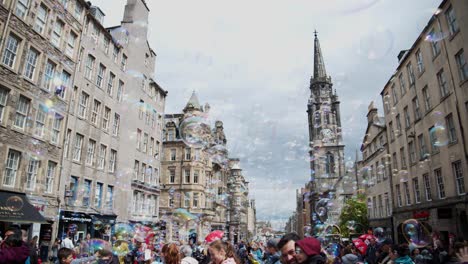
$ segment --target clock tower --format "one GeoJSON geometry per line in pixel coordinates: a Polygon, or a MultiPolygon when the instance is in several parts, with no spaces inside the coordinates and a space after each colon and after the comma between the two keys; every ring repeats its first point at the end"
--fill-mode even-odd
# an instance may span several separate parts
{"type": "Polygon", "coordinates": [[[314,71],[310,81],[310,96],[307,107],[309,131],[311,177],[309,184],[310,193],[311,217],[312,227],[315,223],[327,221],[330,215],[329,209],[324,201],[327,199],[334,199],[336,196],[336,186],[345,173],[344,158],[344,146],[342,140],[340,102],[337,94],[333,87],[331,77],[327,75],[319,41],[315,30],[314,49],[314,71]]]}

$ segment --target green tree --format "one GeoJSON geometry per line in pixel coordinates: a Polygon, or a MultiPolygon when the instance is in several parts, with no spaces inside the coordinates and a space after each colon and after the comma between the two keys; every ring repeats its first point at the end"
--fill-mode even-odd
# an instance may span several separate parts
{"type": "Polygon", "coordinates": [[[358,231],[362,233],[366,231],[368,226],[367,210],[366,197],[364,194],[359,194],[355,197],[351,198],[346,201],[344,205],[341,213],[339,219],[339,224],[343,237],[349,237],[350,233],[354,233],[358,231]],[[350,230],[348,227],[348,222],[353,220],[356,224],[354,230],[350,230]]]}

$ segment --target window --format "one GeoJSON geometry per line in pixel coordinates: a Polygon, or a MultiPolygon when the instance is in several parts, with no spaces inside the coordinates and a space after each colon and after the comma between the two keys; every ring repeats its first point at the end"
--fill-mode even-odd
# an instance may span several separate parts
{"type": "Polygon", "coordinates": [[[95,195],[95,199],[94,206],[96,208],[101,208],[102,198],[103,184],[101,183],[96,183],[95,195]]]}
{"type": "Polygon", "coordinates": [[[13,187],[15,184],[21,154],[20,152],[13,150],[10,149],[8,153],[3,180],[3,184],[4,186],[13,187]]]}
{"type": "Polygon", "coordinates": [[[2,87],[0,87],[0,122],[1,124],[4,116],[4,111],[6,107],[9,91],[2,87]]]}
{"type": "Polygon", "coordinates": [[[117,92],[117,100],[118,102],[122,102],[124,88],[124,84],[123,82],[119,80],[119,84],[117,92]]]}
{"type": "Polygon", "coordinates": [[[67,55],[73,58],[74,54],[74,50],[76,41],[78,37],[74,32],[70,31],[67,42],[66,50],[65,51],[66,55],[67,55]]]}
{"type": "Polygon", "coordinates": [[[398,171],[398,166],[397,155],[395,151],[392,156],[392,160],[393,164],[392,163],[394,170],[398,171]]]}
{"type": "Polygon", "coordinates": [[[112,210],[113,208],[113,195],[114,187],[112,186],[108,186],[107,190],[106,199],[106,207],[108,210],[112,210]]]}
{"type": "Polygon", "coordinates": [[[404,80],[403,75],[404,74],[400,73],[399,78],[400,89],[401,95],[402,97],[406,92],[406,85],[404,80]]]}
{"type": "Polygon", "coordinates": [[[194,173],[194,183],[198,183],[199,181],[199,170],[195,170],[194,173]]]}
{"type": "Polygon", "coordinates": [[[15,15],[21,18],[22,19],[24,19],[28,11],[29,7],[29,0],[18,0],[15,11],[15,15]]]}
{"type": "Polygon", "coordinates": [[[149,153],[147,153],[151,156],[155,155],[154,154],[154,144],[155,142],[153,137],[150,138],[149,149],[149,153]]]}
{"type": "Polygon", "coordinates": [[[465,81],[467,78],[468,80],[468,65],[466,62],[463,49],[455,55],[457,63],[460,80],[460,82],[465,81]]]}
{"type": "Polygon", "coordinates": [[[406,158],[404,148],[403,146],[401,149],[400,147],[400,157],[402,169],[407,167],[406,158]]]}
{"type": "Polygon", "coordinates": [[[171,149],[170,155],[170,159],[171,161],[175,161],[176,159],[176,149],[171,149]]]}
{"type": "Polygon", "coordinates": [[[426,85],[422,90],[424,101],[425,111],[427,112],[431,109],[430,96],[429,91],[428,93],[428,88],[426,85]]]}
{"type": "Polygon", "coordinates": [[[60,115],[56,113],[53,120],[52,129],[51,142],[55,144],[58,144],[60,139],[61,123],[62,125],[63,116],[60,115]]]}
{"type": "Polygon", "coordinates": [[[75,201],[77,197],[78,185],[78,181],[79,181],[78,177],[74,176],[71,176],[71,179],[69,188],[72,194],[72,195],[71,199],[73,203],[75,201]]]}
{"type": "Polygon", "coordinates": [[[85,65],[85,77],[90,80],[92,80],[92,74],[94,70],[94,68],[95,58],[93,57],[94,56],[88,55],[85,65]]]}
{"type": "Polygon", "coordinates": [[[147,153],[148,147],[148,134],[146,133],[144,133],[143,138],[143,150],[141,150],[145,153],[147,153]]]}
{"type": "Polygon", "coordinates": [[[108,171],[111,173],[113,173],[116,169],[117,153],[117,151],[112,149],[111,150],[109,165],[108,171]]]}
{"type": "Polygon", "coordinates": [[[423,175],[424,186],[425,188],[425,193],[426,199],[427,201],[431,201],[432,199],[431,187],[430,183],[429,174],[427,174],[427,173],[423,175]]]}
{"type": "Polygon", "coordinates": [[[51,91],[54,87],[54,81],[56,70],[56,64],[48,60],[46,63],[43,86],[46,90],[51,91]]]}
{"type": "Polygon", "coordinates": [[[36,117],[35,130],[34,135],[42,138],[44,136],[44,132],[45,128],[47,114],[46,109],[46,107],[42,105],[39,105],[39,106],[36,113],[36,117]]]}
{"type": "Polygon", "coordinates": [[[434,132],[435,128],[434,126],[433,126],[429,128],[429,133],[432,150],[432,153],[436,153],[439,152],[439,147],[438,147],[440,143],[439,142],[437,136],[438,135],[434,132]]]}
{"type": "Polygon", "coordinates": [[[451,5],[445,13],[446,19],[447,17],[447,22],[450,32],[450,34],[453,34],[459,31],[459,27],[457,21],[456,22],[455,12],[451,5]]]}
{"type": "Polygon", "coordinates": [[[198,193],[194,193],[193,196],[193,207],[196,208],[199,206],[199,195],[198,193]]]}
{"type": "Polygon", "coordinates": [[[145,111],[145,104],[143,100],[140,100],[139,109],[139,119],[142,119],[145,111]]]}
{"type": "Polygon", "coordinates": [[[145,182],[145,176],[146,168],[146,164],[144,163],[141,164],[140,172],[140,176],[139,180],[142,182],[145,182]]]}
{"type": "Polygon", "coordinates": [[[434,172],[436,180],[438,193],[438,197],[441,199],[445,198],[446,197],[445,190],[444,180],[442,176],[441,169],[435,169],[434,172]]]}
{"type": "MultiPolygon", "coordinates": [[[[377,204],[376,197],[373,197],[372,201],[373,215],[374,218],[377,218],[377,204]]],[[[239,204],[240,206],[240,201],[239,204]]]]}
{"type": "Polygon", "coordinates": [[[154,180],[153,179],[153,170],[152,166],[148,166],[148,167],[146,171],[146,175],[147,183],[151,185],[153,185],[154,180]]]}
{"type": "MultiPolygon", "coordinates": [[[[433,40],[429,43],[431,43],[433,57],[435,57],[440,54],[441,49],[439,41],[433,40]]],[[[434,28],[427,36],[427,38],[431,39],[431,36],[435,36],[436,34],[434,30],[434,28]]]]}
{"type": "Polygon", "coordinates": [[[104,79],[106,68],[103,64],[100,64],[99,66],[98,73],[96,81],[96,85],[100,88],[102,88],[103,79],[104,79]]]}
{"type": "Polygon", "coordinates": [[[61,78],[61,85],[57,86],[55,89],[55,94],[59,96],[63,99],[65,98],[65,93],[67,89],[67,87],[71,87],[71,74],[67,73],[66,71],[62,71],[61,78]]]}
{"type": "Polygon", "coordinates": [[[137,141],[136,148],[137,150],[141,150],[142,133],[143,132],[139,129],[137,129],[137,141]]]}
{"type": "Polygon", "coordinates": [[[20,39],[10,34],[7,39],[6,46],[3,56],[3,63],[8,66],[8,67],[13,68],[15,63],[18,49],[20,43],[20,39]]]}
{"type": "Polygon", "coordinates": [[[133,180],[138,180],[139,168],[139,161],[137,160],[135,160],[134,165],[133,180]]]}
{"type": "Polygon", "coordinates": [[[190,169],[185,169],[184,172],[184,183],[190,183],[190,169]]]}
{"type": "Polygon", "coordinates": [[[395,131],[394,131],[392,122],[389,122],[390,137],[392,141],[395,139],[395,131]]]}
{"type": "Polygon", "coordinates": [[[169,181],[171,183],[175,183],[175,171],[176,170],[172,169],[170,170],[169,171],[169,176],[170,174],[169,181]]]}
{"type": "Polygon", "coordinates": [[[447,126],[448,130],[447,129],[448,134],[448,138],[450,143],[453,143],[457,141],[457,136],[454,122],[452,113],[451,115],[450,113],[445,119],[446,119],[447,126]]]}
{"type": "Polygon", "coordinates": [[[39,55],[39,52],[33,48],[29,48],[26,59],[24,73],[24,77],[25,75],[28,79],[33,80],[36,67],[37,59],[39,55]]]}
{"type": "Polygon", "coordinates": [[[105,107],[104,112],[102,126],[103,130],[107,131],[109,129],[109,125],[111,113],[111,109],[107,107],[105,107]]]}
{"type": "Polygon", "coordinates": [[[421,51],[419,50],[417,50],[416,53],[416,57],[418,68],[419,73],[422,73],[424,70],[424,65],[421,51]]]}
{"type": "Polygon", "coordinates": [[[383,217],[384,216],[383,209],[383,204],[382,195],[378,195],[378,213],[379,217],[383,217]]]}
{"type": "Polygon", "coordinates": [[[409,142],[409,146],[410,162],[412,163],[416,162],[416,154],[414,141],[410,141],[412,142],[409,142]]]}
{"type": "Polygon", "coordinates": [[[90,203],[91,189],[92,181],[90,180],[86,180],[85,178],[84,183],[84,187],[83,202],[83,206],[88,207],[89,207],[90,203]]]}
{"type": "Polygon", "coordinates": [[[121,68],[124,72],[126,70],[127,58],[127,57],[124,53],[122,56],[121,64],[121,68]]]}
{"type": "Polygon", "coordinates": [[[77,1],[75,1],[74,17],[78,20],[81,20],[82,12],[83,10],[83,6],[77,1]]]}
{"type": "Polygon", "coordinates": [[[173,129],[169,129],[167,133],[167,140],[169,141],[173,141],[174,139],[174,131],[173,129]]]}
{"type": "Polygon", "coordinates": [[[14,126],[21,129],[24,129],[26,124],[27,118],[27,117],[29,113],[30,100],[25,97],[21,96],[20,95],[18,102],[16,110],[15,120],[14,122],[14,126]]]}
{"type": "Polygon", "coordinates": [[[113,59],[116,64],[118,60],[119,48],[116,46],[114,46],[113,51],[113,59]]]}
{"type": "Polygon", "coordinates": [[[101,143],[98,156],[98,160],[97,165],[98,165],[98,169],[104,169],[105,167],[105,163],[107,148],[108,147],[102,144],[101,143]]]}
{"type": "Polygon", "coordinates": [[[101,107],[101,102],[97,101],[99,100],[94,99],[93,107],[92,109],[91,116],[90,120],[92,124],[97,125],[99,124],[99,115],[101,107]]]}
{"type": "Polygon", "coordinates": [[[185,148],[185,160],[190,160],[191,158],[191,148],[185,148]]]}
{"type": "Polygon", "coordinates": [[[61,36],[63,31],[64,25],[63,21],[57,20],[55,23],[51,38],[51,43],[55,46],[59,48],[60,48],[61,36]]]}
{"type": "Polygon", "coordinates": [[[120,115],[116,113],[114,115],[113,129],[112,133],[114,136],[118,136],[119,135],[120,119],[120,115]]]}
{"type": "Polygon", "coordinates": [[[96,145],[96,141],[89,139],[88,145],[87,154],[85,162],[88,166],[89,165],[93,166],[94,164],[95,153],[96,145]]]}
{"type": "Polygon", "coordinates": [[[72,130],[68,129],[66,135],[64,145],[63,155],[66,157],[64,158],[68,158],[68,153],[69,145],[71,137],[71,131],[72,130]]]}
{"type": "Polygon", "coordinates": [[[414,85],[415,83],[415,78],[413,68],[411,63],[407,65],[407,71],[409,82],[410,87],[414,85]]]}
{"type": "Polygon", "coordinates": [[[60,2],[63,6],[66,10],[68,6],[68,1],[70,0],[60,0],[60,2]]]}
{"type": "Polygon", "coordinates": [[[45,192],[48,193],[52,193],[53,191],[55,174],[57,163],[50,161],[48,163],[46,179],[45,186],[45,192]]]}
{"type": "Polygon", "coordinates": [[[408,109],[407,105],[404,109],[405,126],[407,128],[409,128],[411,123],[410,120],[409,111],[408,113],[408,109]]]}
{"type": "Polygon", "coordinates": [[[108,54],[109,50],[110,43],[110,39],[109,38],[105,36],[104,39],[103,43],[104,47],[104,50],[105,54],[108,54]]]}
{"type": "Polygon", "coordinates": [[[391,216],[391,210],[390,201],[388,193],[386,193],[385,192],[384,197],[386,212],[386,216],[391,216]]]}
{"type": "Polygon", "coordinates": [[[420,192],[418,178],[413,178],[412,182],[413,186],[413,190],[415,199],[415,203],[418,203],[422,202],[420,200],[420,192]]]}
{"type": "Polygon", "coordinates": [[[424,135],[422,134],[421,133],[418,137],[419,149],[420,155],[420,159],[423,159],[428,152],[425,142],[424,135]]]}
{"type": "Polygon", "coordinates": [[[115,76],[112,72],[109,72],[109,75],[107,89],[107,94],[110,96],[112,96],[113,92],[113,88],[114,84],[115,76]]]}
{"type": "Polygon", "coordinates": [[[150,125],[151,118],[150,116],[151,114],[149,110],[150,109],[146,109],[145,114],[146,114],[145,123],[146,125],[150,125]]]}
{"type": "Polygon", "coordinates": [[[76,161],[80,161],[81,159],[81,152],[83,140],[84,137],[81,135],[77,133],[75,137],[74,147],[73,156],[73,160],[76,161]]]}
{"type": "Polygon", "coordinates": [[[442,69],[437,73],[437,77],[440,91],[441,97],[442,98],[443,98],[449,94],[448,86],[446,80],[445,75],[443,69],[442,69]]]}
{"type": "Polygon", "coordinates": [[[40,165],[40,161],[35,159],[36,158],[31,158],[28,165],[26,175],[26,189],[30,190],[34,190],[36,185],[37,177],[38,170],[40,165]]]}
{"type": "Polygon", "coordinates": [[[400,135],[402,134],[402,129],[401,125],[400,114],[397,114],[396,117],[396,121],[397,129],[396,133],[400,135]]]}
{"type": "Polygon", "coordinates": [[[414,97],[412,101],[413,105],[415,120],[415,122],[421,118],[421,114],[420,110],[419,101],[417,97],[414,97]]]}
{"type": "Polygon", "coordinates": [[[403,184],[405,193],[406,205],[411,205],[411,200],[409,187],[408,182],[404,182],[403,184]]]}
{"type": "Polygon", "coordinates": [[[84,92],[82,92],[80,96],[78,112],[78,116],[82,118],[86,118],[86,110],[88,105],[89,95],[84,92]]]}
{"type": "Polygon", "coordinates": [[[465,188],[464,179],[463,175],[462,164],[460,160],[459,160],[452,163],[452,168],[455,179],[457,192],[458,195],[462,195],[465,194],[465,188]]]}
{"type": "Polygon", "coordinates": [[[191,201],[190,193],[188,192],[185,193],[184,205],[185,207],[189,207],[190,205],[190,199],[191,201]]]}

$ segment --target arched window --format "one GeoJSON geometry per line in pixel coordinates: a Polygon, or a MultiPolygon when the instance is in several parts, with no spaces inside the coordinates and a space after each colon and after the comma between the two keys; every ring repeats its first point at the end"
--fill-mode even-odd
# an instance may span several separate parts
{"type": "Polygon", "coordinates": [[[334,166],[335,167],[334,155],[332,153],[328,152],[327,151],[326,158],[326,167],[325,169],[327,174],[330,174],[335,172],[334,166]]]}

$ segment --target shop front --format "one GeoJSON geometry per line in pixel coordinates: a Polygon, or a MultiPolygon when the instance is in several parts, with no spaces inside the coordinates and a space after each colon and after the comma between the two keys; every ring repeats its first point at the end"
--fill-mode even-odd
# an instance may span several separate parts
{"type": "Polygon", "coordinates": [[[68,211],[63,211],[60,213],[59,234],[59,238],[63,239],[68,235],[73,241],[75,243],[84,239],[88,233],[91,234],[92,230],[93,217],[85,213],[68,211]]]}

